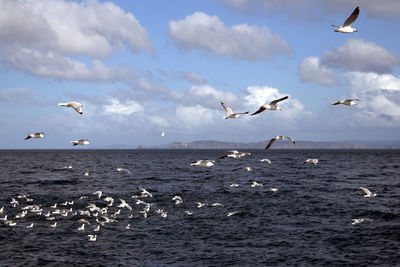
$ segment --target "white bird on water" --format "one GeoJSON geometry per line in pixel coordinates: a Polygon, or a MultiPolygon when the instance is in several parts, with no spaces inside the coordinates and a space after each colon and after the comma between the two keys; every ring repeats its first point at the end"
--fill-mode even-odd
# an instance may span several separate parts
{"type": "Polygon", "coordinates": [[[97,235],[93,235],[89,234],[90,235],[87,235],[89,239],[89,241],[94,242],[97,240],[97,235]]]}
{"type": "Polygon", "coordinates": [[[32,138],[44,138],[45,135],[44,132],[39,132],[35,133],[27,135],[27,137],[23,140],[26,140],[32,138]]]}
{"type": "Polygon", "coordinates": [[[227,157],[232,158],[241,158],[245,156],[251,155],[251,153],[249,152],[240,152],[237,150],[230,150],[232,151],[227,151],[231,153],[232,154],[227,154],[220,157],[219,159],[223,159],[227,157]]]}
{"type": "Polygon", "coordinates": [[[119,198],[119,199],[121,202],[122,203],[118,206],[116,207],[122,208],[126,208],[130,210],[131,211],[132,211],[132,207],[127,203],[126,202],[124,199],[119,198]]]}
{"type": "Polygon", "coordinates": [[[215,165],[214,162],[216,161],[212,160],[198,160],[194,162],[193,161],[190,165],[192,166],[199,167],[210,167],[215,165]]]}
{"type": "Polygon", "coordinates": [[[356,219],[352,219],[353,223],[352,221],[352,225],[358,224],[364,222],[372,222],[373,220],[369,218],[360,218],[356,219]]]}
{"type": "Polygon", "coordinates": [[[377,195],[374,191],[374,193],[372,192],[368,189],[364,187],[358,187],[358,189],[362,189],[360,190],[364,191],[365,194],[364,197],[375,197],[377,195]]]}
{"type": "Polygon", "coordinates": [[[117,168],[116,171],[121,172],[125,172],[130,175],[132,173],[128,170],[123,168],[117,168]]]}
{"type": "Polygon", "coordinates": [[[257,187],[263,187],[263,184],[259,183],[258,183],[255,181],[253,181],[251,187],[254,187],[252,188],[257,187]]]}
{"type": "Polygon", "coordinates": [[[240,213],[240,211],[235,211],[227,213],[227,215],[225,216],[229,217],[234,215],[240,213]]]}
{"type": "Polygon", "coordinates": [[[330,25],[338,28],[334,30],[335,32],[350,33],[356,32],[358,31],[354,28],[352,28],[352,25],[356,20],[358,16],[360,11],[359,7],[356,7],[354,11],[352,13],[346,20],[342,26],[334,25],[330,25]]]}
{"type": "Polygon", "coordinates": [[[268,149],[276,140],[284,140],[282,139],[286,138],[291,142],[294,144],[295,144],[295,143],[294,139],[289,136],[277,136],[273,138],[271,138],[271,139],[265,148],[264,151],[268,149]]]}
{"type": "Polygon", "coordinates": [[[277,110],[282,111],[282,110],[277,104],[282,101],[288,99],[289,96],[287,96],[271,101],[270,103],[262,106],[255,112],[252,114],[250,115],[252,116],[262,112],[267,109],[270,110],[277,110]]]}
{"type": "Polygon", "coordinates": [[[71,107],[72,108],[77,112],[80,114],[83,114],[82,109],[82,104],[77,102],[67,102],[65,103],[58,103],[59,106],[71,107]]]}
{"type": "Polygon", "coordinates": [[[304,161],[303,164],[303,165],[306,164],[310,163],[314,165],[315,167],[317,165],[318,161],[318,159],[308,159],[304,161]]]}
{"type": "Polygon", "coordinates": [[[357,105],[355,101],[360,101],[360,100],[356,98],[354,99],[341,100],[334,103],[331,105],[335,105],[344,104],[342,105],[352,106],[357,105]]]}
{"type": "Polygon", "coordinates": [[[74,145],[72,146],[83,145],[89,145],[90,143],[88,139],[80,139],[78,140],[72,141],[70,142],[74,145]]]}
{"type": "Polygon", "coordinates": [[[84,170],[84,176],[89,176],[89,170],[84,170]]]}
{"type": "Polygon", "coordinates": [[[260,162],[265,162],[269,164],[270,166],[272,164],[271,160],[270,160],[266,158],[265,159],[261,159],[260,162]]]}
{"type": "Polygon", "coordinates": [[[227,114],[224,118],[225,119],[233,118],[237,118],[240,117],[241,114],[247,114],[250,112],[246,111],[248,112],[238,113],[233,113],[232,109],[223,102],[221,100],[221,104],[225,110],[227,114]]]}

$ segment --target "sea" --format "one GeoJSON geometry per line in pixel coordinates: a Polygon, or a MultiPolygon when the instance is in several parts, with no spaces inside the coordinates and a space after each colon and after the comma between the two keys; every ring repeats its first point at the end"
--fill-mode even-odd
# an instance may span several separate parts
{"type": "Polygon", "coordinates": [[[3,209],[0,215],[0,266],[400,266],[400,150],[252,150],[251,155],[238,159],[228,158],[218,159],[228,151],[222,150],[0,150],[0,205],[3,209]],[[213,167],[193,167],[190,163],[201,159],[216,160],[213,167]],[[376,197],[366,197],[358,187],[364,187],[376,193],[376,197]],[[309,158],[319,158],[317,166],[302,163],[309,158]],[[353,224],[353,219],[370,218],[361,223],[353,224]],[[236,168],[254,167],[251,172],[236,168]],[[265,158],[271,159],[272,164],[259,161],[265,158]],[[96,241],[90,241],[88,235],[96,235],[96,241]],[[123,199],[129,206],[120,207],[123,199]],[[118,172],[117,167],[129,170],[118,172]],[[86,169],[90,175],[83,175],[86,169]],[[85,230],[79,230],[84,223],[85,230]]]}

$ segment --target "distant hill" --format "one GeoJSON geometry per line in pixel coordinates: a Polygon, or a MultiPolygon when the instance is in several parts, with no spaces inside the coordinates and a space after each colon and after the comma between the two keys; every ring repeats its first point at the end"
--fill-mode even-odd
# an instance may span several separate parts
{"type": "MultiPolygon", "coordinates": [[[[201,141],[187,142],[173,142],[163,146],[157,146],[151,147],[143,146],[139,146],[138,149],[264,149],[268,142],[269,141],[264,141],[247,143],[227,142],[222,141],[206,140],[201,141]]],[[[366,144],[359,144],[343,142],[322,142],[300,141],[296,141],[295,145],[290,142],[286,141],[277,141],[272,145],[270,149],[399,149],[400,145],[386,145],[378,144],[380,145],[366,144]]]]}

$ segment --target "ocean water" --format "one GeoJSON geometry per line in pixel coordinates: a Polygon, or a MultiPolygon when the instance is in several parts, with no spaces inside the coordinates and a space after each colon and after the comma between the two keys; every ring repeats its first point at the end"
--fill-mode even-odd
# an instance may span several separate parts
{"type": "Polygon", "coordinates": [[[221,150],[1,150],[0,155],[0,208],[5,207],[0,217],[17,223],[14,227],[4,220],[0,221],[0,258],[2,266],[195,266],[328,266],[357,265],[391,266],[400,265],[400,150],[292,150],[250,151],[252,155],[239,159],[218,159],[213,167],[193,167],[189,164],[198,159],[216,159],[226,153],[221,150]],[[104,197],[112,197],[115,201],[103,216],[109,218],[114,214],[115,221],[108,223],[94,210],[88,215],[80,215],[79,210],[89,210],[88,205],[93,204],[100,208],[108,207],[104,197]],[[28,205],[38,205],[43,213],[28,211],[24,218],[14,218],[28,205]],[[365,197],[359,186],[367,187],[378,195],[372,198],[365,197]],[[302,164],[306,158],[320,158],[317,166],[302,164]],[[368,217],[374,221],[352,225],[352,219],[368,217]],[[231,170],[246,166],[258,167],[251,172],[231,170]],[[132,206],[132,210],[116,207],[121,203],[120,198],[132,206]],[[82,217],[90,223],[83,232],[76,229],[83,224],[82,217]],[[88,241],[88,234],[97,234],[97,242],[88,241]],[[93,230],[98,224],[95,218],[104,224],[97,233],[93,230]],[[183,202],[178,205],[171,199],[179,195],[183,202]],[[153,197],[142,196],[141,188],[146,189],[153,197]],[[261,158],[270,158],[272,165],[260,162],[261,158]],[[56,209],[70,211],[62,215],[53,213],[56,209]],[[126,168],[132,173],[117,172],[116,168],[126,168]],[[93,193],[99,190],[103,192],[100,199],[93,193]],[[19,201],[18,205],[11,204],[12,197],[19,201]],[[254,181],[264,186],[251,187],[254,181]],[[90,176],[84,176],[84,170],[90,170],[90,176]],[[204,203],[204,207],[198,208],[196,202],[204,203]],[[74,201],[73,204],[62,205],[66,201],[74,201]],[[219,202],[224,206],[212,206],[219,202]],[[25,228],[33,222],[33,228],[25,228]],[[230,187],[235,182],[239,187],[230,187]],[[237,212],[231,216],[226,215],[231,212],[237,212]],[[58,208],[51,208],[56,202],[58,208]],[[57,227],[50,227],[56,221],[57,227]],[[50,217],[43,216],[50,212],[50,217]],[[71,169],[63,168],[72,165],[71,169]]]}

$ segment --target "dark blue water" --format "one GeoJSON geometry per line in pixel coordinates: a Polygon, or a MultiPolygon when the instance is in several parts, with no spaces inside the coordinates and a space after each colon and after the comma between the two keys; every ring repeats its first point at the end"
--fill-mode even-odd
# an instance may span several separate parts
{"type": "Polygon", "coordinates": [[[74,265],[110,266],[279,266],[380,265],[392,266],[400,264],[400,151],[319,151],[290,150],[252,151],[252,155],[241,159],[222,159],[209,168],[189,166],[196,159],[215,159],[226,153],[221,150],[56,150],[45,151],[25,150],[21,151],[0,151],[0,205],[4,210],[0,217],[16,223],[13,227],[6,221],[0,221],[0,257],[2,266],[37,265],[57,266],[74,265]],[[91,217],[79,214],[78,210],[88,210],[87,205],[94,204],[100,208],[108,207],[104,197],[114,197],[115,201],[104,215],[108,218],[120,209],[120,214],[114,216],[116,222],[104,223],[99,232],[94,232],[95,227],[105,220],[91,212],[91,217]],[[28,205],[40,205],[43,214],[29,210],[24,218],[14,218],[28,205]],[[358,186],[366,187],[379,195],[373,198],[366,198],[358,186]],[[301,164],[308,158],[320,158],[317,166],[301,164]],[[374,221],[352,225],[352,219],[366,217],[374,221]],[[231,170],[243,166],[260,167],[251,172],[231,170]],[[77,230],[83,217],[90,223],[83,232],[77,230]],[[132,210],[118,207],[120,197],[132,206],[132,210]],[[142,197],[140,187],[148,190],[154,197],[142,197]],[[136,204],[138,200],[152,205],[144,218],[145,204],[136,204]],[[172,199],[177,194],[184,202],[177,206],[172,199]],[[52,213],[57,209],[70,211],[64,216],[52,213]],[[87,234],[97,234],[97,241],[89,242],[87,234]],[[131,175],[117,171],[116,167],[131,170],[131,175]],[[260,162],[260,158],[270,158],[272,165],[260,162]],[[44,215],[49,212],[55,219],[49,222],[44,215]],[[101,199],[92,193],[99,190],[103,192],[101,199]],[[20,203],[14,206],[10,203],[13,197],[20,203]],[[196,202],[206,203],[204,207],[198,208],[196,202]],[[251,187],[253,181],[264,186],[251,187]],[[74,201],[74,204],[60,205],[66,201],[74,201]],[[84,176],[84,170],[90,170],[90,176],[84,176]],[[55,229],[49,226],[57,221],[55,229]],[[211,206],[218,202],[224,206],[211,206]],[[73,169],[63,169],[70,164],[73,169]],[[228,212],[238,212],[228,217],[228,212]],[[270,188],[280,189],[274,193],[270,188]],[[235,182],[239,187],[230,187],[235,182]],[[33,228],[24,228],[33,223],[33,228]],[[58,208],[51,208],[56,202],[58,208]],[[79,200],[82,195],[88,198],[79,200]],[[161,216],[164,211],[168,216],[161,216]]]}

